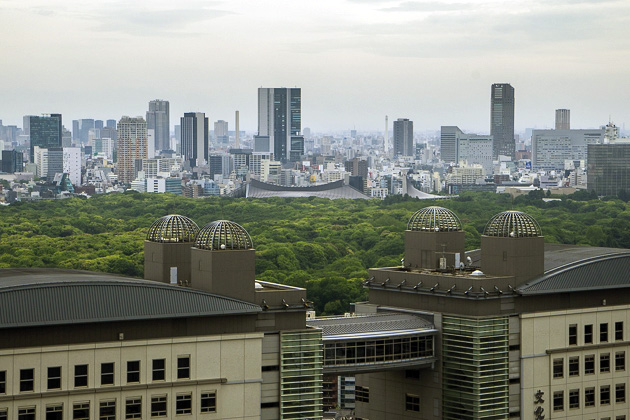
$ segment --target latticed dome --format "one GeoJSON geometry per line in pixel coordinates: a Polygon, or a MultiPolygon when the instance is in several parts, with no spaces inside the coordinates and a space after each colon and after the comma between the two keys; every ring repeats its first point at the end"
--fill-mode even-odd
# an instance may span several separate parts
{"type": "Polygon", "coordinates": [[[442,207],[434,206],[429,206],[418,211],[413,214],[408,223],[408,230],[417,231],[462,231],[462,226],[460,220],[451,210],[442,207]]]}
{"type": "Polygon", "coordinates": [[[542,236],[542,231],[539,225],[533,217],[523,212],[517,211],[505,211],[494,216],[487,224],[484,230],[484,235],[496,237],[537,237],[542,236]]]}
{"type": "Polygon", "coordinates": [[[156,242],[172,243],[187,242],[194,242],[199,229],[198,225],[191,219],[187,217],[179,215],[167,215],[155,221],[149,228],[146,238],[147,241],[156,242]]]}
{"type": "Polygon", "coordinates": [[[206,225],[199,231],[196,242],[196,247],[201,249],[212,250],[245,250],[253,248],[253,243],[251,237],[245,229],[237,223],[225,220],[217,220],[206,225]]]}

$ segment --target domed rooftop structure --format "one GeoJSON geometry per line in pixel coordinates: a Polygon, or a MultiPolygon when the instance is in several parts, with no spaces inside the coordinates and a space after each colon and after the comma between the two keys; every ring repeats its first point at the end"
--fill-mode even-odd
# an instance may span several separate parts
{"type": "Polygon", "coordinates": [[[253,248],[253,243],[251,238],[247,231],[241,226],[234,222],[226,220],[218,220],[205,225],[199,232],[196,241],[196,247],[201,249],[210,250],[245,250],[253,248]]]}
{"type": "Polygon", "coordinates": [[[194,242],[199,229],[198,225],[191,219],[187,217],[179,215],[167,215],[155,221],[149,228],[146,238],[147,241],[163,243],[175,243],[194,242]]]}
{"type": "Polygon", "coordinates": [[[542,236],[542,231],[539,225],[533,217],[523,212],[511,210],[503,212],[496,215],[488,222],[484,230],[484,235],[496,237],[538,237],[542,236]]]}
{"type": "Polygon", "coordinates": [[[417,231],[462,231],[462,226],[460,220],[451,210],[442,207],[434,206],[428,206],[414,213],[411,217],[408,223],[408,230],[417,231]]]}

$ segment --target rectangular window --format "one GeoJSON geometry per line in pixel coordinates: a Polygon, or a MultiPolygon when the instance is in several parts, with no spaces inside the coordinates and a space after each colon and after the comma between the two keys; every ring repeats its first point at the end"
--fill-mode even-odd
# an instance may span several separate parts
{"type": "Polygon", "coordinates": [[[601,323],[600,326],[600,342],[608,342],[608,324],[606,323],[601,323]]]}
{"type": "Polygon", "coordinates": [[[579,408],[579,389],[569,390],[569,407],[570,409],[579,408]]]}
{"type": "Polygon", "coordinates": [[[177,363],[177,379],[186,379],[190,378],[190,357],[191,356],[188,355],[184,356],[178,356],[177,363]]]}
{"type": "Polygon", "coordinates": [[[616,404],[617,403],[625,403],[626,397],[625,387],[625,383],[620,383],[622,384],[616,384],[615,389],[616,404]]]}
{"type": "Polygon", "coordinates": [[[101,385],[113,385],[114,383],[114,363],[101,363],[101,385]]]}
{"type": "Polygon", "coordinates": [[[623,322],[621,321],[617,322],[615,322],[615,341],[622,341],[623,339],[623,322]]]}
{"type": "Polygon", "coordinates": [[[34,390],[34,369],[20,369],[20,392],[26,392],[34,390]]]}
{"type": "Polygon", "coordinates": [[[140,361],[128,361],[127,364],[127,382],[130,383],[135,383],[140,382],[140,361]]]}
{"type": "Polygon", "coordinates": [[[74,387],[88,387],[88,365],[75,365],[74,370],[74,387]]]}
{"type": "Polygon", "coordinates": [[[125,411],[125,418],[129,419],[142,418],[142,406],[141,397],[126,398],[125,411]]]}
{"type": "Polygon", "coordinates": [[[626,420],[626,415],[618,415],[620,416],[616,416],[615,419],[618,420],[626,420]]]}
{"type": "Polygon", "coordinates": [[[577,345],[577,325],[575,324],[573,324],[569,326],[569,345],[577,345]]]}
{"type": "Polygon", "coordinates": [[[99,403],[99,420],[116,420],[116,400],[104,400],[99,403]]]}
{"type": "Polygon", "coordinates": [[[152,380],[155,381],[161,381],[165,380],[165,359],[154,359],[152,362],[152,380]]]}
{"type": "Polygon", "coordinates": [[[595,370],[595,360],[594,362],[595,356],[593,355],[586,355],[584,359],[585,361],[585,365],[584,374],[586,375],[590,374],[594,374],[595,370]]]}
{"type": "Polygon", "coordinates": [[[8,410],[5,408],[0,408],[0,420],[8,420],[8,410]]]}
{"type": "Polygon", "coordinates": [[[355,388],[355,401],[358,402],[362,402],[369,403],[369,387],[357,386],[355,388]]]}
{"type": "Polygon", "coordinates": [[[564,371],[563,373],[564,367],[564,359],[562,358],[557,358],[559,359],[554,359],[553,364],[553,378],[563,378],[564,376],[564,371]]]}
{"type": "Polygon", "coordinates": [[[166,417],[167,413],[167,395],[162,395],[158,396],[151,396],[151,417],[166,417]]]}
{"type": "Polygon", "coordinates": [[[595,388],[591,387],[589,388],[585,388],[584,394],[585,400],[585,407],[590,407],[595,405],[595,388]]]}
{"type": "Polygon", "coordinates": [[[72,420],[90,420],[90,404],[89,400],[84,402],[77,402],[73,404],[73,415],[72,420]]]}
{"type": "Polygon", "coordinates": [[[408,394],[406,394],[406,397],[405,402],[406,400],[405,407],[406,411],[410,411],[419,412],[420,410],[420,399],[418,395],[408,394]]]}
{"type": "Polygon", "coordinates": [[[36,412],[35,407],[21,407],[19,408],[18,409],[18,415],[17,419],[20,420],[35,420],[36,418],[36,412]]]}
{"type": "Polygon", "coordinates": [[[593,324],[589,324],[584,326],[584,343],[587,344],[592,344],[593,342],[593,324]]]}
{"type": "Polygon", "coordinates": [[[563,411],[564,407],[564,391],[555,391],[553,394],[553,410],[556,411],[563,411]]]}
{"type": "Polygon", "coordinates": [[[620,351],[615,353],[615,370],[618,371],[624,371],[625,369],[625,351],[620,351]]]}
{"type": "Polygon", "coordinates": [[[217,408],[216,401],[216,392],[212,391],[213,392],[202,392],[200,397],[201,409],[201,413],[216,412],[217,408]]]}
{"type": "Polygon", "coordinates": [[[47,367],[47,390],[57,389],[61,389],[61,367],[47,367]]]}
{"type": "Polygon", "coordinates": [[[46,414],[45,419],[48,420],[63,420],[63,405],[61,404],[52,404],[46,406],[46,414]]]}
{"type": "Polygon", "coordinates": [[[192,414],[192,397],[190,393],[184,394],[178,394],[176,397],[176,414],[180,415],[185,414],[192,414]]]}
{"type": "Polygon", "coordinates": [[[610,403],[610,386],[608,385],[604,385],[600,387],[600,405],[609,405],[610,403]]]}
{"type": "Polygon", "coordinates": [[[579,356],[569,357],[569,375],[570,377],[575,376],[579,376],[579,356]]]}
{"type": "Polygon", "coordinates": [[[610,372],[610,354],[608,353],[602,353],[604,354],[600,354],[600,373],[603,373],[610,372]]]}
{"type": "Polygon", "coordinates": [[[6,371],[0,371],[0,394],[6,394],[6,371]]]}

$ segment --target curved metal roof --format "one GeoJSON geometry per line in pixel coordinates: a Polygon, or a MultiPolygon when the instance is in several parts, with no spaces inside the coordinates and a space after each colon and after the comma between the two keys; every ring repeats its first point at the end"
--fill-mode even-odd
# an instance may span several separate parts
{"type": "Polygon", "coordinates": [[[165,243],[194,242],[199,229],[198,225],[191,219],[187,217],[173,214],[162,217],[154,222],[150,227],[147,233],[146,240],[153,242],[160,242],[165,243]]]}
{"type": "Polygon", "coordinates": [[[416,333],[420,330],[428,332],[436,330],[434,325],[427,320],[414,315],[408,314],[391,313],[387,314],[361,315],[350,317],[317,318],[307,320],[308,326],[322,329],[323,338],[332,337],[336,337],[346,335],[353,336],[359,334],[368,334],[373,333],[380,334],[384,332],[390,334],[396,331],[412,332],[416,333]]]}
{"type": "Polygon", "coordinates": [[[536,220],[531,216],[523,212],[510,210],[500,213],[492,217],[486,226],[483,233],[485,236],[502,237],[537,237],[542,236],[542,231],[536,220]]]}
{"type": "Polygon", "coordinates": [[[544,294],[622,288],[630,288],[630,253],[622,251],[605,255],[595,256],[565,264],[546,271],[544,275],[520,286],[516,289],[519,294],[526,295],[544,294]]]}
{"type": "Polygon", "coordinates": [[[454,212],[446,208],[435,206],[430,206],[419,210],[412,215],[408,223],[408,230],[417,231],[461,231],[462,227],[461,222],[454,212]]]}
{"type": "Polygon", "coordinates": [[[239,224],[226,220],[218,220],[205,225],[198,233],[195,246],[200,249],[213,250],[245,250],[253,248],[253,243],[251,238],[247,231],[239,224]]]}
{"type": "Polygon", "coordinates": [[[247,185],[246,198],[253,198],[284,197],[315,197],[333,199],[369,199],[370,197],[348,185],[345,185],[343,180],[328,183],[314,186],[298,187],[288,187],[275,185],[252,179],[247,185]]]}
{"type": "Polygon", "coordinates": [[[246,314],[254,314],[260,312],[262,308],[254,304],[183,287],[154,282],[85,271],[46,269],[1,269],[0,274],[0,329],[18,327],[155,319],[165,319],[246,314]]]}

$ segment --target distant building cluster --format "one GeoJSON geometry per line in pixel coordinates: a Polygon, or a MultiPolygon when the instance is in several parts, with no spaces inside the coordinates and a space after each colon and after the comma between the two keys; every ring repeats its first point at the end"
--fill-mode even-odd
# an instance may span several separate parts
{"type": "Polygon", "coordinates": [[[571,128],[570,109],[556,109],[554,128],[528,129],[523,133],[515,133],[515,89],[508,83],[491,84],[489,133],[472,133],[455,125],[442,125],[439,132],[418,130],[411,118],[385,118],[385,130],[381,132],[364,132],[354,129],[341,133],[318,133],[303,125],[301,88],[259,88],[257,93],[258,107],[258,129],[249,133],[239,130],[239,111],[235,111],[233,131],[227,118],[212,120],[203,112],[188,112],[176,119],[170,117],[170,101],[159,99],[149,101],[145,117],[122,116],[116,120],[81,119],[72,121],[71,132],[64,127],[61,114],[26,115],[21,127],[0,125],[0,179],[4,180],[0,197],[3,202],[86,195],[133,190],[144,193],[173,193],[195,198],[216,195],[245,196],[307,196],[323,189],[336,192],[323,195],[338,198],[385,198],[391,195],[408,195],[425,198],[468,191],[490,191],[518,195],[542,188],[556,194],[568,194],[581,189],[593,191],[598,195],[620,195],[630,198],[630,169],[624,158],[630,139],[611,121],[597,128],[571,128]]]}

